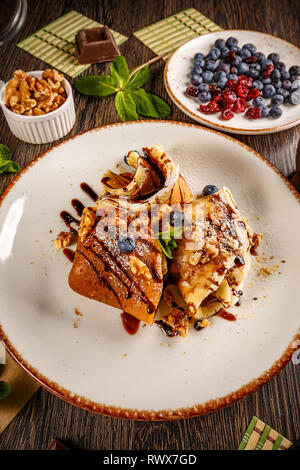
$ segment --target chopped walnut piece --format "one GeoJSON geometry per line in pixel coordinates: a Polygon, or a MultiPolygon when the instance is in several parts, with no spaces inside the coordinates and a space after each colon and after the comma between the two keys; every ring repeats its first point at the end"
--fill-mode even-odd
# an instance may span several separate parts
{"type": "Polygon", "coordinates": [[[11,79],[6,86],[5,93],[5,104],[12,111],[18,114],[22,114],[28,116],[38,116],[53,111],[62,105],[65,101],[67,97],[66,92],[63,86],[63,75],[56,71],[48,69],[49,70],[44,71],[41,79],[29,76],[22,70],[16,70],[14,73],[14,78],[11,79]],[[38,109],[41,111],[33,111],[38,109]],[[33,110],[32,113],[28,111],[33,110]]]}
{"type": "Polygon", "coordinates": [[[64,231],[60,232],[55,242],[55,246],[57,250],[59,250],[68,246],[74,241],[74,235],[70,232],[62,232],[64,231]]]}
{"type": "Polygon", "coordinates": [[[145,263],[138,258],[134,256],[133,255],[130,259],[130,267],[133,274],[142,276],[149,280],[153,278],[152,277],[149,269],[145,263]]]}
{"type": "Polygon", "coordinates": [[[81,242],[83,242],[92,230],[98,218],[94,209],[87,207],[83,210],[80,226],[78,231],[78,235],[80,238],[81,242]]]}

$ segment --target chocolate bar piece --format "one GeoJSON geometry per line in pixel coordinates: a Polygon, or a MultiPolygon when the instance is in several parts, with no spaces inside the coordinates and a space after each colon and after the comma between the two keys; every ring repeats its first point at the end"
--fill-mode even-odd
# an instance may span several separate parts
{"type": "Polygon", "coordinates": [[[107,26],[92,28],[78,31],[75,37],[75,51],[79,64],[90,64],[111,61],[121,54],[112,34],[107,26]]]}

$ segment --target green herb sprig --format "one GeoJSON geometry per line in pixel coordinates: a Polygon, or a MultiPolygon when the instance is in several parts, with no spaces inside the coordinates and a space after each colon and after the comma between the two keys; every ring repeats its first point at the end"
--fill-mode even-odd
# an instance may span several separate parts
{"type": "Polygon", "coordinates": [[[11,390],[10,386],[7,382],[3,381],[0,381],[0,400],[5,398],[10,392],[11,390]]]}
{"type": "Polygon", "coordinates": [[[181,226],[177,226],[175,227],[170,227],[170,230],[158,233],[158,239],[161,249],[164,254],[168,259],[172,259],[173,257],[172,250],[178,247],[174,239],[177,238],[181,237],[183,229],[183,227],[181,226]]]}
{"type": "MultiPolygon", "coordinates": [[[[138,120],[139,115],[146,117],[164,118],[170,115],[171,110],[168,104],[156,95],[147,92],[142,88],[148,81],[150,77],[150,71],[147,65],[139,67],[130,71],[124,56],[118,56],[110,65],[110,75],[91,75],[82,77],[76,80],[74,85],[76,90],[82,94],[96,96],[105,97],[111,95],[115,95],[115,107],[122,121],[138,120]]],[[[158,57],[148,63],[155,61],[162,57],[158,57]]]]}
{"type": "Polygon", "coordinates": [[[11,161],[11,154],[9,148],[3,144],[0,144],[0,173],[8,172],[19,172],[20,170],[20,166],[15,162],[11,161]]]}

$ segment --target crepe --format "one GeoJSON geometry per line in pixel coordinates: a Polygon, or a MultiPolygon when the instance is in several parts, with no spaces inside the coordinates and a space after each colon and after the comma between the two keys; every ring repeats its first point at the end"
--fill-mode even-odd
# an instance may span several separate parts
{"type": "Polygon", "coordinates": [[[186,234],[186,228],[182,240],[178,242],[170,268],[171,273],[176,282],[181,294],[187,305],[191,316],[195,319],[209,318],[223,308],[229,308],[238,301],[240,294],[239,290],[249,268],[251,256],[258,245],[260,240],[260,235],[255,234],[241,215],[228,188],[223,187],[219,192],[199,199],[191,203],[186,214],[187,221],[190,222],[190,230],[186,234]]]}

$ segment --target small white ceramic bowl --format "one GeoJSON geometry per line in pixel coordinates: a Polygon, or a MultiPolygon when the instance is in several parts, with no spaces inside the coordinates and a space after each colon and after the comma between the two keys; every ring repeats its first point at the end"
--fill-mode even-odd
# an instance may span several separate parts
{"type": "MultiPolygon", "coordinates": [[[[57,109],[49,113],[39,116],[26,116],[17,114],[11,111],[4,103],[4,96],[6,84],[0,89],[0,104],[11,131],[16,137],[25,142],[36,144],[49,143],[57,140],[68,134],[73,127],[75,122],[75,112],[72,88],[68,81],[64,79],[63,84],[66,91],[67,97],[66,101],[57,109]]],[[[43,71],[29,71],[27,74],[37,78],[41,78],[43,71]]]]}

